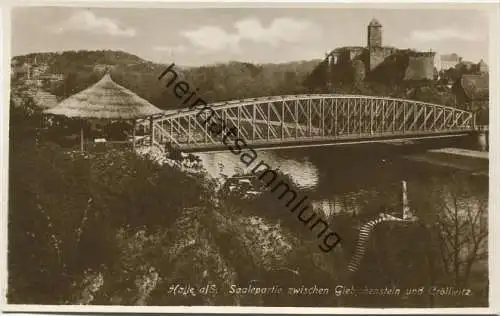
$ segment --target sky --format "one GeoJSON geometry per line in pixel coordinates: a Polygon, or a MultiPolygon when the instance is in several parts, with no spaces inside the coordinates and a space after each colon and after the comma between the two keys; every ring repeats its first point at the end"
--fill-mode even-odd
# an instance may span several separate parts
{"type": "Polygon", "coordinates": [[[122,50],[155,62],[168,63],[172,61],[179,65],[195,66],[232,61],[243,61],[255,63],[275,63],[323,58],[326,52],[341,46],[367,46],[367,24],[375,17],[383,26],[383,45],[427,51],[432,50],[440,54],[456,53],[466,59],[477,63],[481,58],[488,62],[488,17],[486,11],[466,9],[384,9],[348,8],[152,8],[29,7],[12,9],[12,39],[11,50],[13,56],[37,52],[51,52],[69,50],[94,50],[103,49],[122,50]]]}

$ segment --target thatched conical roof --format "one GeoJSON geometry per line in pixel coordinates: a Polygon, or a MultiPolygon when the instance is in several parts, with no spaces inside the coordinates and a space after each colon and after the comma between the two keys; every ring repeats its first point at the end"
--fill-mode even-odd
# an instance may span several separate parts
{"type": "Polygon", "coordinates": [[[120,119],[125,120],[151,116],[164,112],[133,92],[114,82],[108,72],[96,83],[90,87],[63,100],[55,107],[45,110],[45,113],[50,114],[76,118],[115,119],[120,119]]]}

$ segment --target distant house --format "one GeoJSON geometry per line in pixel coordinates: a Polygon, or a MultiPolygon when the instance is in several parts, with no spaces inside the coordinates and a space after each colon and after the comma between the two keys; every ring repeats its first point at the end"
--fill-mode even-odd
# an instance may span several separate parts
{"type": "Polygon", "coordinates": [[[14,60],[11,66],[11,76],[12,78],[25,79],[30,79],[31,69],[30,65],[26,63],[22,64],[14,60]]]}
{"type": "Polygon", "coordinates": [[[453,54],[449,54],[441,55],[439,59],[439,70],[446,70],[452,68],[453,68],[462,61],[462,58],[455,53],[451,53],[453,54]]]}
{"type": "Polygon", "coordinates": [[[48,85],[53,84],[60,82],[64,80],[64,76],[61,74],[44,74],[40,75],[36,78],[37,86],[40,87],[44,85],[48,85]]]}
{"type": "Polygon", "coordinates": [[[456,98],[456,102],[460,107],[477,112],[477,124],[487,124],[488,120],[489,92],[489,76],[485,72],[480,74],[466,74],[462,75],[461,79],[456,82],[453,89],[456,98]]]}
{"type": "Polygon", "coordinates": [[[39,107],[44,109],[49,108],[51,108],[57,105],[57,97],[52,94],[48,92],[41,90],[40,90],[35,93],[33,97],[35,104],[39,107]]]}
{"type": "Polygon", "coordinates": [[[41,90],[33,86],[31,86],[26,90],[13,94],[15,103],[14,102],[15,106],[21,106],[24,100],[31,100],[36,107],[43,109],[51,108],[57,105],[58,101],[55,95],[43,90],[41,90]]]}
{"type": "Polygon", "coordinates": [[[39,88],[41,87],[58,83],[64,79],[64,76],[61,74],[48,73],[49,67],[47,64],[30,64],[25,62],[21,64],[18,60],[13,60],[11,64],[11,78],[23,81],[26,85],[39,88]]]}
{"type": "Polygon", "coordinates": [[[32,66],[31,71],[31,77],[34,78],[38,78],[42,75],[48,70],[48,66],[44,64],[42,65],[41,65],[36,64],[32,66]]]}
{"type": "Polygon", "coordinates": [[[489,72],[489,68],[487,64],[486,63],[483,59],[481,59],[478,64],[479,72],[483,73],[487,73],[489,72]]]}

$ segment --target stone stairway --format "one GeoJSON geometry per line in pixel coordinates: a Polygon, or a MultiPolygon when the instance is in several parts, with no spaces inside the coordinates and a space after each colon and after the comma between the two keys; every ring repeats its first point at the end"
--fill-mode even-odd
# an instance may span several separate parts
{"type": "Polygon", "coordinates": [[[406,181],[402,181],[402,205],[403,203],[402,217],[398,217],[384,213],[380,213],[378,217],[367,222],[360,227],[354,253],[349,262],[347,267],[348,271],[353,272],[357,271],[366,252],[370,236],[377,225],[383,222],[405,222],[405,223],[418,221],[418,218],[414,215],[409,206],[407,194],[407,185],[406,181]]]}
{"type": "Polygon", "coordinates": [[[378,218],[372,220],[362,225],[359,229],[359,233],[355,248],[354,254],[348,264],[348,271],[353,272],[358,270],[362,260],[368,247],[369,238],[375,227],[377,225],[385,221],[403,221],[403,220],[393,216],[385,214],[380,214],[378,218]]]}

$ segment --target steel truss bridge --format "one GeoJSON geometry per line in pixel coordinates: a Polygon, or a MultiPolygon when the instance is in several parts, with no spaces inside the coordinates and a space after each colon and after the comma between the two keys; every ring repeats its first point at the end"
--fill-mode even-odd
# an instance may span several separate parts
{"type": "Polygon", "coordinates": [[[316,94],[312,95],[292,95],[256,98],[214,103],[203,109],[199,107],[168,112],[152,121],[151,144],[164,148],[167,142],[183,151],[195,151],[202,152],[227,150],[227,146],[222,141],[222,136],[225,132],[218,135],[214,130],[214,123],[226,130],[234,126],[235,136],[229,136],[228,144],[233,144],[236,137],[244,140],[249,148],[300,147],[375,142],[384,142],[398,140],[450,137],[467,135],[475,128],[475,116],[471,112],[441,105],[396,98],[355,95],[316,94]]]}

